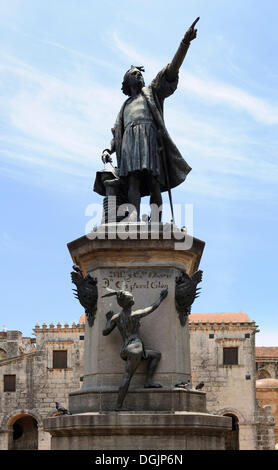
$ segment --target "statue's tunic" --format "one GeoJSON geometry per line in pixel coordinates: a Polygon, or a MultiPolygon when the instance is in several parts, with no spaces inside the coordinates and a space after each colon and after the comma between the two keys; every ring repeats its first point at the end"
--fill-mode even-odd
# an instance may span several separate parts
{"type": "Polygon", "coordinates": [[[122,141],[121,156],[121,165],[119,169],[119,175],[124,177],[133,172],[141,172],[145,170],[157,177],[161,176],[161,168],[160,159],[157,142],[157,132],[156,125],[144,95],[141,93],[134,98],[130,98],[126,103],[123,114],[124,132],[122,141]]]}
{"type": "Polygon", "coordinates": [[[146,176],[146,172],[150,173],[157,177],[160,184],[161,191],[168,190],[164,169],[163,159],[165,161],[168,175],[169,187],[172,188],[182,183],[191,169],[182,156],[170,137],[165,126],[163,116],[163,105],[164,99],[174,93],[177,87],[178,75],[174,81],[169,82],[166,77],[166,66],[155,78],[148,87],[143,87],[141,93],[134,98],[130,98],[126,100],[121,109],[112,132],[114,137],[112,143],[115,147],[117,158],[117,163],[119,170],[119,175],[124,178],[131,172],[138,172],[141,177],[141,184],[140,188],[141,196],[150,195],[150,190],[146,176]]]}

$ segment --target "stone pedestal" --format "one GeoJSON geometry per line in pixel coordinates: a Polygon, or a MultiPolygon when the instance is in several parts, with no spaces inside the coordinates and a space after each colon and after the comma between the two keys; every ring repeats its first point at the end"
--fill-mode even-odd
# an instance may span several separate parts
{"type": "Polygon", "coordinates": [[[205,243],[189,236],[169,224],[159,224],[155,227],[148,224],[131,223],[127,225],[121,224],[103,225],[90,235],[78,239],[68,244],[73,261],[81,267],[83,274],[92,274],[98,281],[98,300],[97,311],[93,327],[89,327],[86,319],[85,333],[84,374],[82,388],[69,394],[69,408],[73,416],[45,419],[45,429],[52,433],[52,449],[183,449],[224,449],[224,435],[231,427],[231,419],[207,414],[205,393],[194,390],[186,390],[176,386],[191,379],[190,362],[189,331],[188,322],[182,327],[175,305],[175,279],[184,269],[191,276],[198,268],[205,243]],[[108,336],[101,335],[107,319],[105,315],[110,309],[117,313],[120,309],[115,297],[101,298],[107,292],[106,287],[114,289],[123,289],[131,291],[135,300],[133,310],[150,306],[159,298],[162,289],[168,288],[168,296],[153,313],[141,320],[141,336],[146,349],[158,349],[162,355],[154,380],[162,384],[162,389],[144,389],[146,361],[142,362],[135,374],[123,405],[133,411],[114,413],[118,392],[126,364],[120,357],[122,339],[117,328],[108,336]]]}
{"type": "Polygon", "coordinates": [[[52,450],[142,450],[225,450],[225,433],[231,429],[231,418],[211,415],[204,413],[178,412],[163,412],[124,412],[86,413],[69,416],[46,418],[45,423],[45,430],[52,434],[52,450]]]}
{"type": "MultiPolygon", "coordinates": [[[[134,386],[130,386],[124,402],[124,407],[133,411],[165,411],[169,412],[180,411],[190,411],[206,413],[206,402],[205,393],[194,390],[187,390],[180,388],[165,386],[160,389],[147,389],[134,386]]],[[[118,393],[118,387],[97,387],[78,391],[71,393],[69,397],[69,406],[71,413],[82,413],[85,411],[97,411],[101,412],[110,411],[114,411],[118,393]]]]}
{"type": "MultiPolygon", "coordinates": [[[[116,328],[107,338],[101,334],[107,320],[105,315],[110,309],[117,313],[120,309],[115,297],[101,298],[107,292],[106,288],[119,289],[124,288],[131,291],[135,300],[134,310],[146,307],[154,303],[159,297],[162,289],[168,288],[168,296],[155,312],[141,320],[141,335],[146,349],[158,349],[163,354],[156,373],[155,380],[164,386],[173,388],[176,384],[190,380],[190,352],[188,323],[182,328],[175,306],[175,280],[180,271],[185,269],[189,275],[197,270],[204,246],[203,242],[192,238],[177,230],[173,233],[169,224],[160,224],[154,228],[148,224],[128,224],[129,232],[124,232],[120,223],[108,226],[100,226],[99,232],[91,234],[92,239],[83,237],[69,244],[68,247],[74,262],[82,268],[83,273],[90,273],[98,279],[98,288],[99,298],[94,326],[90,328],[86,320],[85,331],[84,376],[82,390],[70,395],[70,407],[76,402],[78,393],[88,392],[91,388],[96,394],[96,388],[111,387],[118,387],[121,381],[125,365],[119,354],[122,343],[122,339],[116,328]],[[186,251],[183,246],[189,247],[186,251]]],[[[144,384],[146,361],[142,362],[132,380],[132,386],[142,387],[144,384]]],[[[90,411],[100,411],[99,407],[90,411]]]]}

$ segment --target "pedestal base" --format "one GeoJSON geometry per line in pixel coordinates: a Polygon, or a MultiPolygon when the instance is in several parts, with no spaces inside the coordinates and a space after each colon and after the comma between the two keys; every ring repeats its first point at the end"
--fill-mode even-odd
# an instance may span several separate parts
{"type": "MultiPolygon", "coordinates": [[[[179,411],[188,411],[206,413],[206,393],[193,390],[185,390],[181,388],[176,388],[164,387],[159,389],[130,388],[125,398],[124,404],[124,408],[134,411],[166,411],[170,412],[179,411]]],[[[79,390],[69,394],[69,409],[72,414],[90,412],[115,411],[118,394],[118,387],[101,388],[86,390],[79,390]]]]}
{"type": "Polygon", "coordinates": [[[52,436],[51,445],[51,450],[225,450],[225,433],[231,429],[231,418],[200,413],[184,412],[173,413],[165,412],[124,412],[90,413],[78,414],[70,416],[52,417],[44,420],[44,430],[50,432],[52,436]]]}

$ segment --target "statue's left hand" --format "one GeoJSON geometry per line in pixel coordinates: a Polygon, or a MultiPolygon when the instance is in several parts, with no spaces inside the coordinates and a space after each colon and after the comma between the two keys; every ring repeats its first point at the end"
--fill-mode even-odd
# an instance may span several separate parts
{"type": "Polygon", "coordinates": [[[183,40],[188,43],[190,41],[195,39],[197,35],[197,29],[195,29],[195,26],[198,21],[199,21],[200,17],[198,17],[192,24],[185,34],[184,38],[183,40]]]}
{"type": "Polygon", "coordinates": [[[102,154],[101,158],[103,163],[105,164],[110,162],[111,163],[112,163],[111,152],[107,149],[105,149],[102,154]]]}

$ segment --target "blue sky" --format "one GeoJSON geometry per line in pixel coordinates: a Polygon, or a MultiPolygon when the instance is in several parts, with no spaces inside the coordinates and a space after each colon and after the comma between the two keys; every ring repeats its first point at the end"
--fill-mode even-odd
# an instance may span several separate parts
{"type": "Polygon", "coordinates": [[[92,191],[95,171],[102,167],[99,156],[111,139],[111,128],[124,97],[120,89],[124,72],[133,64],[146,66],[145,80],[148,84],[156,73],[170,61],[187,28],[197,16],[201,17],[198,26],[198,38],[193,41],[181,71],[178,91],[165,102],[165,120],[170,134],[193,170],[184,184],[173,190],[174,203],[194,204],[194,236],[207,242],[200,268],[204,270],[201,295],[194,305],[194,312],[245,312],[258,324],[261,331],[257,336],[257,345],[278,346],[276,269],[277,259],[277,195],[278,169],[277,165],[278,115],[278,43],[277,22],[278,6],[276,1],[200,0],[131,0],[103,1],[83,0],[0,0],[0,119],[1,245],[1,311],[0,328],[17,329],[30,336],[35,323],[77,322],[83,310],[72,294],[70,276],[72,263],[66,244],[84,234],[88,218],[85,214],[88,204],[101,203],[101,198],[92,191]]]}

